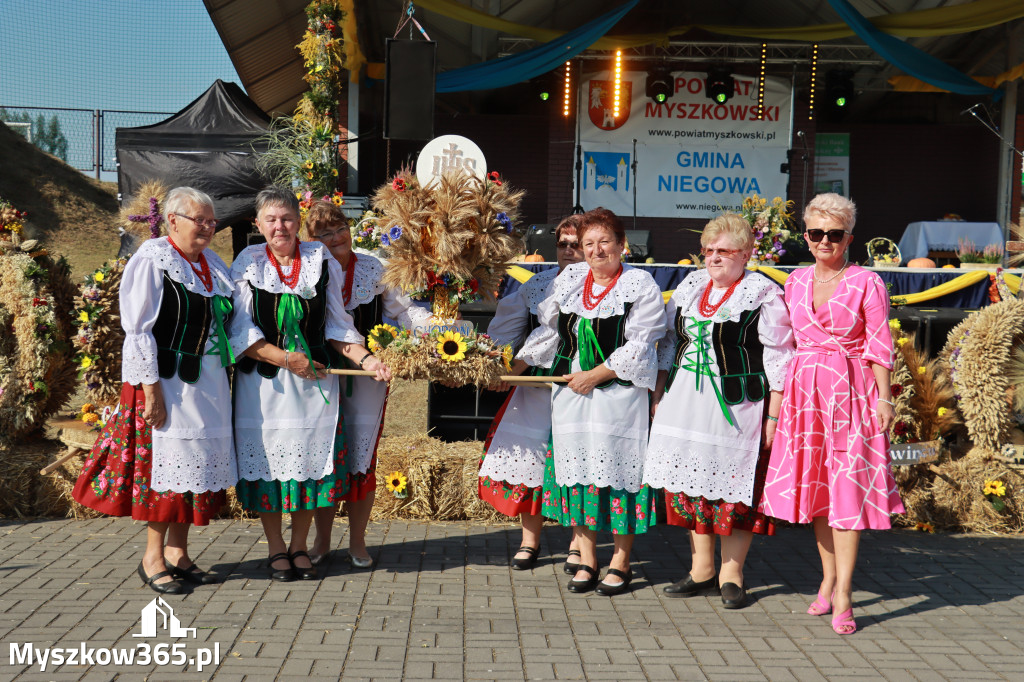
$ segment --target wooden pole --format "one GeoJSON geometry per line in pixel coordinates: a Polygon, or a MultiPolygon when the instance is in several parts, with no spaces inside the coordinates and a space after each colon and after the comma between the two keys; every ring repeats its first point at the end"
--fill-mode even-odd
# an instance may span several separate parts
{"type": "Polygon", "coordinates": [[[65,463],[81,453],[87,451],[76,447],[70,447],[66,453],[55,461],[40,470],[40,474],[45,476],[49,474],[65,463]]]}
{"type": "MultiPolygon", "coordinates": [[[[528,376],[504,375],[498,377],[498,381],[513,384],[563,383],[567,383],[565,378],[560,376],[528,376]]],[[[376,372],[367,370],[343,369],[327,369],[326,373],[345,376],[376,376],[376,372]]]]}

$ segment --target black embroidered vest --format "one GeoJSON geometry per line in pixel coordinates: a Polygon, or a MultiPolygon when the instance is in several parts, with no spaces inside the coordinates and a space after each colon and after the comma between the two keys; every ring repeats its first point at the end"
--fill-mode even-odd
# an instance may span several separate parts
{"type": "Polygon", "coordinates": [[[170,378],[177,374],[182,381],[192,384],[199,380],[202,368],[202,362],[212,320],[212,299],[190,291],[182,284],[173,280],[164,271],[163,278],[163,293],[157,319],[152,332],[157,344],[158,373],[161,378],[170,378]]]}
{"type": "MultiPolygon", "coordinates": [[[[710,342],[718,375],[721,379],[723,398],[726,404],[733,405],[747,401],[758,402],[763,401],[769,391],[763,365],[763,346],[758,335],[758,324],[761,312],[760,308],[743,312],[737,322],[729,321],[711,324],[710,342]]],[[[677,310],[674,326],[677,338],[674,361],[665,390],[669,389],[683,361],[685,351],[693,341],[685,329],[686,317],[681,310],[677,310]]]]}
{"type": "MultiPolygon", "coordinates": [[[[559,346],[549,376],[566,375],[572,371],[572,360],[579,353],[579,343],[575,330],[580,316],[576,313],[560,312],[557,323],[559,346]]],[[[602,354],[606,358],[624,343],[624,332],[625,322],[633,304],[627,301],[622,314],[608,317],[591,319],[591,323],[602,354]]],[[[632,385],[632,382],[618,379],[612,379],[596,386],[596,388],[605,388],[615,383],[622,385],[632,385]]],[[[600,362],[600,355],[596,358],[600,362]]]]}
{"type": "Polygon", "coordinates": [[[378,294],[368,301],[360,304],[354,308],[347,311],[352,317],[354,326],[361,336],[366,337],[372,328],[383,323],[383,308],[382,295],[378,294]]]}
{"type": "MultiPolygon", "coordinates": [[[[329,281],[328,269],[325,264],[322,268],[321,276],[315,287],[315,296],[310,299],[297,297],[303,312],[302,318],[299,322],[299,328],[309,347],[313,359],[329,368],[341,368],[341,356],[325,339],[327,298],[326,291],[329,281]]],[[[273,294],[260,289],[249,283],[253,298],[253,320],[257,327],[262,331],[267,342],[281,348],[286,348],[286,342],[283,332],[278,328],[277,319],[278,307],[282,294],[273,294]]],[[[268,378],[274,378],[279,370],[277,366],[244,356],[238,363],[239,370],[250,374],[255,367],[261,376],[268,378]]],[[[295,352],[302,352],[302,348],[297,346],[295,352]]]]}

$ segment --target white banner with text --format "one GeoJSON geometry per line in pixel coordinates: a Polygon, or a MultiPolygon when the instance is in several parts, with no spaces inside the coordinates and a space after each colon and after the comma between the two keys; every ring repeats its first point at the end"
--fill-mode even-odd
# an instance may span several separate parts
{"type": "Polygon", "coordinates": [[[581,202],[585,210],[603,206],[624,217],[633,215],[635,162],[636,215],[648,217],[710,218],[724,210],[738,210],[744,197],[754,193],[770,198],[785,195],[788,176],[779,169],[787,160],[791,126],[791,87],[787,80],[765,78],[764,119],[758,120],[757,78],[735,75],[735,95],[724,104],[717,104],[704,95],[704,72],[674,72],[675,95],[659,105],[645,95],[646,72],[624,72],[620,87],[621,110],[616,118],[612,109],[613,85],[609,71],[584,76],[581,89],[580,139],[583,167],[579,180],[581,202]]]}

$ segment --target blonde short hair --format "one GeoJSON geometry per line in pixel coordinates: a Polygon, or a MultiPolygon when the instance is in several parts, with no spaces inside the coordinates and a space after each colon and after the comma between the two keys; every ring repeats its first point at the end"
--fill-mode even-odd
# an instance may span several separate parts
{"type": "Polygon", "coordinates": [[[754,243],[753,231],[750,225],[741,215],[734,213],[725,213],[708,222],[702,232],[700,242],[703,248],[723,235],[729,237],[735,247],[744,250],[752,250],[754,243]]]}
{"type": "Polygon", "coordinates": [[[852,232],[856,218],[856,207],[853,201],[841,195],[834,193],[823,193],[816,196],[809,202],[805,208],[803,216],[805,223],[809,217],[815,216],[832,220],[847,232],[852,232]]]}

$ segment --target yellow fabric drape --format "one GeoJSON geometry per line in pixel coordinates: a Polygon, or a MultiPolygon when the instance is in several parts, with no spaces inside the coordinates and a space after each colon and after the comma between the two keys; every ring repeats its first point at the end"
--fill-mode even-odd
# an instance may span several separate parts
{"type": "MultiPolygon", "coordinates": [[[[906,92],[948,92],[948,91],[924,82],[912,76],[904,75],[890,77],[887,82],[897,91],[906,92]]],[[[1024,61],[1011,69],[994,77],[973,77],[978,82],[992,88],[996,88],[1003,83],[1024,78],[1024,61]]]]}
{"type": "MultiPolygon", "coordinates": [[[[965,4],[879,16],[868,19],[880,30],[895,36],[910,37],[943,36],[980,30],[1024,17],[1024,3],[1019,0],[975,0],[965,4]]],[[[784,27],[775,28],[713,25],[675,26],[662,33],[605,36],[589,47],[596,49],[626,48],[652,44],[665,44],[674,37],[685,34],[692,28],[699,28],[716,33],[765,40],[794,40],[808,42],[817,42],[854,36],[853,30],[844,22],[810,26],[784,27]]],[[[496,17],[458,3],[453,0],[416,0],[416,6],[455,20],[544,43],[560,36],[566,32],[527,26],[496,17]]]]}
{"type": "Polygon", "coordinates": [[[342,26],[343,49],[345,57],[345,67],[350,73],[349,81],[353,83],[360,82],[362,68],[366,60],[359,44],[354,4],[355,0],[339,0],[338,4],[345,14],[342,26]]]}
{"type": "MultiPolygon", "coordinates": [[[[890,300],[894,303],[898,301],[902,305],[913,305],[935,299],[955,292],[973,285],[989,277],[990,272],[978,270],[966,273],[935,287],[923,291],[905,295],[891,296],[890,300]]],[[[750,266],[748,269],[765,275],[781,285],[785,284],[790,273],[768,266],[750,266]]],[[[507,273],[519,282],[524,283],[534,274],[521,266],[508,266],[507,273]]],[[[1007,273],[1003,273],[1004,280],[1015,295],[1021,286],[1021,277],[1007,273]]],[[[675,290],[662,292],[663,300],[667,303],[675,290]]]]}

